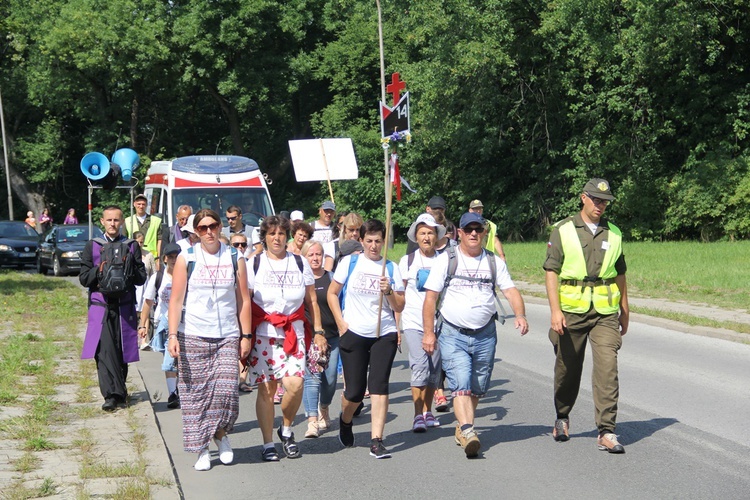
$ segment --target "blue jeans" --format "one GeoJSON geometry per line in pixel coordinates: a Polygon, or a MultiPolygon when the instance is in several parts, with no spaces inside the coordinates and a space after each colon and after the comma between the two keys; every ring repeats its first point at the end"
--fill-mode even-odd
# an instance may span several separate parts
{"type": "Polygon", "coordinates": [[[485,327],[475,334],[463,334],[444,321],[438,338],[442,362],[449,388],[455,396],[467,395],[482,396],[488,391],[493,370],[497,339],[496,332],[496,324],[493,319],[485,327]]]}
{"type": "Polygon", "coordinates": [[[327,339],[329,347],[329,362],[325,372],[313,374],[306,368],[305,373],[303,399],[306,417],[313,417],[318,416],[318,405],[325,406],[329,406],[333,399],[337,383],[339,355],[339,336],[327,339]]]}

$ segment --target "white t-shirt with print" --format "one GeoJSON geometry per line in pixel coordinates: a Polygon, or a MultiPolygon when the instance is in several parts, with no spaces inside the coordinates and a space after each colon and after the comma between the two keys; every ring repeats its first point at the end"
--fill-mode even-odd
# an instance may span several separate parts
{"type": "Polygon", "coordinates": [[[336,242],[341,242],[338,238],[323,244],[323,249],[324,257],[330,257],[335,260],[336,254],[336,242]]]}
{"type": "MultiPolygon", "coordinates": [[[[343,314],[344,321],[347,322],[351,331],[363,337],[375,339],[376,335],[380,289],[380,279],[382,268],[382,258],[375,262],[362,255],[358,255],[356,263],[348,280],[345,298],[345,308],[343,314]]],[[[381,314],[381,336],[395,333],[397,329],[394,316],[387,299],[383,298],[381,314]]],[[[342,258],[334,274],[333,279],[342,285],[346,282],[352,255],[342,258]]],[[[391,286],[395,292],[404,292],[403,280],[397,265],[393,264],[393,275],[391,279],[391,286]]]]}
{"type": "MultiPolygon", "coordinates": [[[[235,291],[235,277],[230,248],[222,243],[219,252],[215,255],[203,251],[202,244],[197,244],[193,247],[195,266],[189,280],[185,308],[185,334],[209,338],[223,338],[235,336],[239,336],[240,330],[237,314],[237,305],[235,291]]],[[[191,260],[189,252],[185,251],[181,255],[185,256],[186,260],[191,260]]]]}
{"type": "Polygon", "coordinates": [[[320,242],[325,243],[332,241],[332,230],[330,226],[326,226],[321,224],[316,220],[313,225],[314,231],[312,239],[320,242]]]}
{"type": "MultiPolygon", "coordinates": [[[[157,308],[154,312],[154,319],[157,324],[160,318],[168,315],[169,302],[171,297],[172,285],[172,275],[166,272],[166,269],[162,276],[162,280],[158,294],[159,299],[158,301],[157,308]]],[[[153,300],[156,298],[157,292],[155,288],[156,284],[157,273],[154,273],[149,279],[145,286],[144,296],[144,300],[153,300]]]]}
{"type": "Polygon", "coordinates": [[[430,270],[437,258],[437,253],[431,257],[426,257],[418,249],[414,255],[414,259],[409,269],[408,266],[408,254],[402,257],[399,264],[399,270],[403,278],[407,283],[405,294],[406,303],[401,317],[402,325],[402,330],[411,329],[423,331],[423,324],[422,309],[426,291],[417,291],[417,275],[420,269],[430,270]]]}
{"type": "MultiPolygon", "coordinates": [[[[496,312],[496,308],[491,284],[453,278],[449,284],[439,311],[448,322],[459,327],[475,329],[485,326],[496,312]]],[[[495,285],[503,290],[515,287],[504,261],[495,254],[490,254],[485,251],[477,257],[466,256],[458,246],[456,250],[457,267],[455,275],[473,277],[485,279],[491,279],[492,275],[488,258],[495,258],[497,273],[495,285]]],[[[442,252],[435,261],[425,285],[427,289],[438,292],[442,291],[447,274],[449,261],[449,252],[442,252]]]]}
{"type": "MultiPolygon", "coordinates": [[[[271,260],[265,252],[254,257],[248,264],[248,286],[253,292],[253,301],[269,314],[275,312],[290,316],[303,304],[307,286],[314,285],[315,279],[307,259],[301,258],[303,268],[301,273],[293,253],[288,252],[285,258],[281,260],[271,260]],[[253,273],[254,259],[260,259],[257,274],[253,273]]],[[[275,338],[285,338],[284,329],[275,327],[268,322],[262,322],[256,329],[257,335],[275,338]]],[[[304,337],[304,322],[299,320],[292,323],[299,339],[304,337]]]]}

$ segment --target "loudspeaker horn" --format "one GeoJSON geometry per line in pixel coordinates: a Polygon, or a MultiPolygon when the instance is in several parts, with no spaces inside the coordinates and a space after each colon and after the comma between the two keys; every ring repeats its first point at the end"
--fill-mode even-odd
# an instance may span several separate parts
{"type": "Polygon", "coordinates": [[[133,170],[139,163],[139,155],[133,150],[129,148],[121,148],[112,155],[111,162],[119,166],[120,168],[122,179],[127,182],[131,180],[133,170]]]}
{"type": "Polygon", "coordinates": [[[93,152],[85,155],[80,163],[80,167],[83,174],[88,178],[92,180],[100,180],[106,177],[110,171],[110,161],[102,154],[97,152],[93,152]]]}

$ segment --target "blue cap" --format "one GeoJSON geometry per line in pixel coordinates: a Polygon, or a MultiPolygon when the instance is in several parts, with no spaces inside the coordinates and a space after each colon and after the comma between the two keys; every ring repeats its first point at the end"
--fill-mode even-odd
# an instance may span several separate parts
{"type": "Polygon", "coordinates": [[[483,226],[485,223],[485,219],[477,213],[471,212],[466,212],[461,216],[459,224],[459,228],[463,229],[468,225],[472,223],[477,223],[483,226]]]}
{"type": "Polygon", "coordinates": [[[335,212],[335,205],[332,201],[328,200],[327,200],[322,203],[320,208],[322,208],[324,210],[334,210],[335,212]]]}

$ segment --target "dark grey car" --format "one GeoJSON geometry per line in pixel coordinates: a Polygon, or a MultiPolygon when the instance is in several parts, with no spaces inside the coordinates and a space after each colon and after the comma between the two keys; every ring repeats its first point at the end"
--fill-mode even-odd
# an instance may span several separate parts
{"type": "MultiPolygon", "coordinates": [[[[40,243],[36,258],[37,271],[42,274],[46,274],[48,269],[52,269],[55,276],[76,272],[80,271],[81,260],[80,255],[89,239],[88,224],[79,224],[77,225],[56,225],[45,232],[40,243]]],[[[103,237],[103,233],[98,227],[94,226],[94,237],[103,237]]]]}
{"type": "Polygon", "coordinates": [[[22,269],[25,265],[33,265],[36,259],[36,253],[39,240],[39,234],[30,226],[22,221],[0,221],[0,266],[14,266],[22,269]]]}

